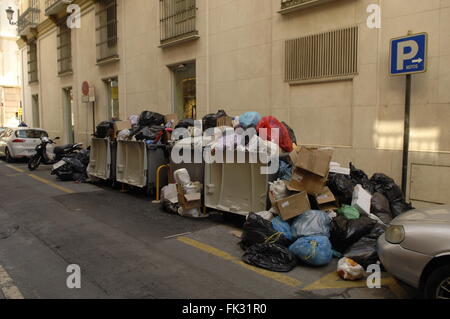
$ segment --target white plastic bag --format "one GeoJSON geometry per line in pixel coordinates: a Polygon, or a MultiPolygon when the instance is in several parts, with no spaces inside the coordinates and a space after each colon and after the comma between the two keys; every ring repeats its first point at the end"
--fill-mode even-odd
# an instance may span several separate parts
{"type": "Polygon", "coordinates": [[[168,185],[163,187],[161,191],[161,201],[165,200],[169,200],[172,203],[178,203],[178,194],[176,186],[176,184],[170,184],[168,185]]]}
{"type": "Polygon", "coordinates": [[[345,258],[340,259],[338,263],[337,272],[340,277],[345,280],[354,281],[360,280],[360,279],[364,278],[365,274],[364,268],[360,265],[351,259],[349,258],[343,257],[345,258]]]}
{"type": "Polygon", "coordinates": [[[270,190],[274,196],[277,201],[287,197],[288,195],[288,190],[284,181],[283,181],[279,179],[277,181],[273,182],[269,182],[270,188],[270,190]]]}
{"type": "Polygon", "coordinates": [[[178,210],[178,214],[183,217],[199,218],[201,214],[199,209],[197,208],[192,209],[188,210],[185,211],[181,206],[178,210]]]}

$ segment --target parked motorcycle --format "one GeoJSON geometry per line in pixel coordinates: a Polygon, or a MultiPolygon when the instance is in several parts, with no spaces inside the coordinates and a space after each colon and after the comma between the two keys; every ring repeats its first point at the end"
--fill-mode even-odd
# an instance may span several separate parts
{"type": "Polygon", "coordinates": [[[47,137],[41,137],[41,144],[36,146],[36,154],[32,157],[30,159],[28,163],[28,167],[30,171],[34,171],[39,167],[41,163],[48,165],[54,164],[58,162],[63,158],[75,154],[82,149],[82,144],[71,144],[55,147],[51,153],[47,148],[48,145],[55,144],[54,140],[59,140],[59,136],[52,140],[47,137]]]}

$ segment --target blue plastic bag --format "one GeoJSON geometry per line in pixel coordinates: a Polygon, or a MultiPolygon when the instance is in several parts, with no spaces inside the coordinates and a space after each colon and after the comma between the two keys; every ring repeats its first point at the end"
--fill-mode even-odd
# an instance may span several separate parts
{"type": "Polygon", "coordinates": [[[294,239],[291,232],[291,228],[290,224],[284,221],[278,216],[273,219],[272,220],[272,227],[278,232],[283,233],[286,238],[292,241],[294,241],[294,239]]]}
{"type": "Polygon", "coordinates": [[[290,181],[292,178],[292,165],[282,160],[280,160],[279,163],[279,179],[285,180],[286,181],[290,181]]]}
{"type": "Polygon", "coordinates": [[[309,236],[323,236],[330,237],[331,221],[330,217],[323,211],[312,210],[304,213],[297,217],[292,223],[291,228],[291,232],[294,238],[304,237],[309,236]]]}
{"type": "Polygon", "coordinates": [[[257,112],[247,112],[239,117],[239,121],[241,126],[245,129],[251,127],[256,127],[262,118],[260,114],[257,112]]]}
{"type": "Polygon", "coordinates": [[[306,263],[313,266],[324,266],[328,264],[332,261],[333,255],[332,251],[332,247],[328,237],[322,236],[313,236],[309,237],[304,237],[300,238],[293,244],[289,247],[289,251],[290,251],[299,258],[306,263]]]}

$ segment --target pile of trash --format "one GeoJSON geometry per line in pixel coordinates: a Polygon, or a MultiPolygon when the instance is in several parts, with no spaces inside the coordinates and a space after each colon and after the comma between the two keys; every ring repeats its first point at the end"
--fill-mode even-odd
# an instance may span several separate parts
{"type": "Polygon", "coordinates": [[[65,164],[53,170],[51,174],[57,176],[59,180],[66,181],[85,182],[88,177],[87,172],[87,168],[89,164],[90,154],[90,149],[84,149],[80,151],[69,156],[63,158],[62,160],[65,164]]]}
{"type": "Polygon", "coordinates": [[[248,264],[274,271],[289,271],[298,264],[318,267],[327,265],[335,258],[340,258],[338,265],[338,273],[344,280],[358,280],[364,277],[366,268],[378,262],[377,240],[386,230],[391,220],[414,207],[406,203],[403,193],[393,179],[383,174],[374,174],[370,179],[363,170],[357,169],[351,162],[348,168],[341,167],[338,163],[331,162],[333,151],[328,148],[309,148],[301,146],[294,148],[284,166],[280,166],[279,179],[268,184],[271,210],[249,215],[243,230],[241,246],[245,251],[242,260],[248,264]]]}
{"type": "Polygon", "coordinates": [[[130,116],[127,121],[104,121],[98,124],[96,128],[96,133],[94,134],[96,138],[106,138],[122,140],[144,141],[148,144],[166,144],[167,134],[173,131],[176,121],[169,116],[165,116],[156,112],[148,111],[143,111],[140,116],[134,115],[130,116]]]}
{"type": "Polygon", "coordinates": [[[293,141],[297,141],[292,129],[285,123],[280,121],[272,116],[263,117],[257,112],[250,112],[234,117],[230,117],[224,110],[219,110],[218,112],[206,115],[201,122],[201,127],[196,126],[193,120],[187,119],[179,121],[175,126],[175,130],[179,128],[183,128],[188,130],[188,134],[175,134],[173,138],[167,142],[173,146],[190,144],[194,144],[209,148],[216,151],[235,150],[256,152],[263,147],[269,150],[269,154],[288,153],[293,150],[293,141]],[[278,134],[273,133],[271,129],[278,129],[278,134]]]}

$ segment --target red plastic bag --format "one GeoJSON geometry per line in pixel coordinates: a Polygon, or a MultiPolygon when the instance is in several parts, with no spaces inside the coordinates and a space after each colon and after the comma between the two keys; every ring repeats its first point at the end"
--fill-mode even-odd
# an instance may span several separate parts
{"type": "Polygon", "coordinates": [[[256,129],[259,134],[261,138],[271,141],[278,144],[283,150],[289,153],[293,151],[293,144],[288,131],[284,124],[282,124],[279,120],[272,116],[268,116],[262,118],[258,124],[256,129]],[[278,129],[279,135],[279,141],[276,140],[276,133],[270,129],[278,129]],[[262,134],[259,129],[267,129],[267,134],[262,134]]]}

